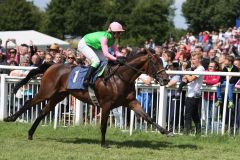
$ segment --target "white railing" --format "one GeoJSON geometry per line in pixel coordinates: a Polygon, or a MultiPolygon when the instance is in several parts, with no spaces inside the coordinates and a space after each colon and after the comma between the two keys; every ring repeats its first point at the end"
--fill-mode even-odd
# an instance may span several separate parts
{"type": "MultiPolygon", "coordinates": [[[[101,109],[93,106],[88,106],[80,101],[72,98],[70,95],[69,97],[55,106],[55,111],[50,113],[41,124],[53,123],[55,128],[59,125],[68,126],[66,125],[92,124],[96,125],[96,124],[100,123],[101,109]]],[[[152,95],[151,108],[145,111],[150,115],[152,119],[160,125],[170,130],[170,122],[169,118],[171,110],[170,106],[171,98],[169,100],[168,91],[171,90],[176,90],[176,87],[168,88],[155,84],[145,85],[140,82],[136,82],[136,91],[147,90],[152,95]]],[[[19,81],[20,77],[12,77],[2,74],[1,76],[0,109],[0,120],[7,116],[15,113],[21,106],[25,102],[26,98],[32,97],[38,90],[39,80],[34,80],[29,83],[27,87],[32,89],[33,94],[20,98],[10,94],[10,91],[16,81],[19,81]]],[[[218,128],[217,129],[217,134],[221,128],[221,134],[225,133],[226,124],[228,83],[229,83],[230,76],[236,76],[240,77],[240,73],[216,72],[208,72],[178,71],[167,71],[168,74],[174,74],[183,75],[187,74],[196,75],[215,75],[226,76],[227,84],[224,94],[223,112],[221,116],[219,108],[217,111],[217,127],[215,125],[212,120],[211,129],[209,132],[207,127],[203,128],[206,134],[210,133],[214,133],[214,128],[218,128]]],[[[129,109],[120,109],[123,113],[119,119],[122,119],[120,128],[128,130],[130,126],[130,134],[132,134],[133,129],[139,129],[156,131],[155,129],[141,119],[139,120],[136,119],[132,111],[129,117],[129,109]]],[[[175,102],[173,121],[173,132],[178,133],[182,133],[181,125],[182,111],[184,114],[184,106],[181,106],[183,99],[180,99],[180,102],[175,102]],[[177,103],[180,103],[179,108],[175,108],[177,103]],[[179,109],[178,114],[176,109],[179,109]]],[[[238,113],[239,112],[238,97],[238,92],[236,89],[236,98],[234,114],[234,125],[231,124],[231,114],[233,111],[229,110],[228,131],[230,133],[231,126],[234,126],[234,136],[236,132],[236,128],[240,126],[236,126],[236,122],[240,121],[238,113]]],[[[39,105],[29,111],[19,119],[28,122],[33,122],[36,117],[37,117],[39,109],[42,109],[43,105],[39,105]]],[[[117,121],[111,112],[109,123],[110,127],[117,127],[117,121]]],[[[202,92],[215,92],[216,87],[202,86],[202,92]]],[[[0,65],[0,69],[13,69],[11,66],[4,66],[0,65]]],[[[15,67],[14,69],[33,69],[31,67],[15,67]]],[[[204,120],[201,118],[202,126],[204,127],[204,120]]],[[[201,108],[205,107],[203,104],[201,108]]],[[[208,103],[207,107],[209,107],[208,103]]],[[[117,117],[116,113],[115,117],[117,117]]]]}
{"type": "Polygon", "coordinates": [[[222,134],[226,133],[225,132],[226,111],[227,109],[227,99],[229,84],[230,77],[233,76],[240,77],[240,74],[236,72],[235,73],[233,72],[229,73],[231,72],[201,72],[197,71],[199,72],[193,71],[183,71],[185,72],[179,71],[181,72],[177,71],[168,71],[169,74],[176,74],[187,75],[185,74],[192,75],[213,75],[226,76],[226,85],[224,93],[223,113],[222,124],[222,134]]]}

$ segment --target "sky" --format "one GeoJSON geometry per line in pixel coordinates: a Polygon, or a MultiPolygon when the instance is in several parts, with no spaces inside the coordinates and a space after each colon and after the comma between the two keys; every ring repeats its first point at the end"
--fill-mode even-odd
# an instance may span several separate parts
{"type": "MultiPolygon", "coordinates": [[[[175,0],[175,2],[174,7],[176,8],[175,15],[174,19],[173,20],[176,28],[181,28],[186,29],[187,27],[186,21],[185,20],[183,16],[182,17],[181,6],[184,1],[187,1],[185,0],[175,0]]],[[[29,1],[33,1],[35,5],[42,9],[46,8],[48,3],[52,0],[27,0],[29,1]]]]}
{"type": "Polygon", "coordinates": [[[186,29],[187,27],[186,21],[184,17],[182,15],[181,7],[183,2],[187,1],[185,0],[175,0],[175,2],[174,7],[176,8],[175,12],[175,16],[173,20],[176,28],[181,28],[186,29]]]}

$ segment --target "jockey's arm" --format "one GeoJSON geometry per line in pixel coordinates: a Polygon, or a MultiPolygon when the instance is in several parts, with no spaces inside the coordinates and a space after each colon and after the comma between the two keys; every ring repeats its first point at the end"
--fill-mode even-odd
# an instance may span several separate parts
{"type": "Polygon", "coordinates": [[[117,45],[114,45],[111,47],[116,55],[116,57],[123,56],[123,55],[118,49],[117,45]]]}
{"type": "Polygon", "coordinates": [[[115,57],[108,52],[108,49],[107,38],[103,37],[103,39],[102,37],[100,41],[102,50],[105,57],[109,60],[115,61],[116,59],[116,57],[115,57]]]}

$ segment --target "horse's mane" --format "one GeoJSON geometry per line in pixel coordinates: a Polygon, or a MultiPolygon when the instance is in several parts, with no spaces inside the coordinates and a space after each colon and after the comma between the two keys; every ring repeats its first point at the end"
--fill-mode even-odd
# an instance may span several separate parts
{"type": "Polygon", "coordinates": [[[132,52],[132,53],[127,55],[127,60],[128,62],[133,60],[134,59],[135,59],[144,55],[146,55],[146,51],[144,50],[145,51],[140,51],[132,52]]]}

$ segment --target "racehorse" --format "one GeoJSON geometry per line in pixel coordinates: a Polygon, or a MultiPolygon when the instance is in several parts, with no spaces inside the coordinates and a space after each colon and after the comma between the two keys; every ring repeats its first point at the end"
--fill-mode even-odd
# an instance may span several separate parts
{"type": "MultiPolygon", "coordinates": [[[[164,69],[162,62],[158,55],[154,54],[151,50],[144,49],[137,54],[131,57],[128,57],[124,65],[117,65],[112,67],[112,76],[109,76],[107,80],[105,78],[107,73],[106,69],[103,77],[99,77],[96,81],[93,87],[97,98],[102,109],[101,124],[101,144],[104,148],[106,145],[105,137],[107,128],[107,123],[111,108],[112,109],[121,106],[125,106],[133,110],[137,115],[142,117],[146,121],[150,123],[154,126],[163,134],[172,135],[172,133],[168,131],[156,123],[152,121],[148,114],[144,112],[140,104],[136,99],[135,81],[140,75],[144,73],[149,75],[162,85],[166,85],[169,81],[168,76],[164,69]]],[[[26,111],[35,105],[47,100],[47,103],[39,114],[37,118],[28,132],[28,139],[31,140],[36,129],[42,119],[61,101],[70,94],[80,100],[86,103],[93,104],[90,98],[89,94],[87,90],[71,90],[67,89],[67,81],[73,66],[69,65],[58,64],[54,64],[46,70],[42,78],[39,91],[31,100],[26,101],[24,105],[14,114],[4,119],[6,122],[14,121],[26,111]]]]}

